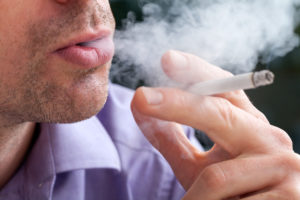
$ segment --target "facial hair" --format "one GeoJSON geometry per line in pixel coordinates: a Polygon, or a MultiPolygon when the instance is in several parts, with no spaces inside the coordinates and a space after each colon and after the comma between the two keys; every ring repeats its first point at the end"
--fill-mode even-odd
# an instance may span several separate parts
{"type": "Polygon", "coordinates": [[[8,88],[4,100],[0,102],[0,114],[10,118],[12,122],[17,123],[26,121],[43,122],[61,122],[59,123],[73,122],[85,119],[99,112],[105,102],[107,93],[109,63],[105,66],[99,66],[95,68],[84,70],[80,69],[69,70],[61,66],[61,72],[69,82],[71,84],[65,84],[60,81],[52,81],[57,78],[45,79],[49,70],[52,66],[49,60],[49,52],[55,51],[55,47],[67,38],[70,34],[83,32],[87,28],[93,28],[100,24],[109,27],[114,28],[114,20],[110,10],[96,1],[92,4],[84,3],[80,1],[75,1],[55,12],[59,13],[49,19],[44,19],[40,21],[29,24],[25,33],[26,42],[21,46],[16,54],[23,58],[12,63],[15,68],[16,74],[21,74],[21,78],[17,82],[18,87],[2,86],[8,88]],[[88,102],[82,101],[81,103],[72,92],[72,88],[78,88],[83,97],[86,94],[88,102]],[[106,75],[98,79],[94,74],[99,71],[106,75]]]}

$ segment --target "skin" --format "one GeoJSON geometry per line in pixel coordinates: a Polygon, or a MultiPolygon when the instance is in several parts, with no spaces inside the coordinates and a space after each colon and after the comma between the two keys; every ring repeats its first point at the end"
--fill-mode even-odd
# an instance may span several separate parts
{"type": "MultiPolygon", "coordinates": [[[[239,199],[251,200],[278,199],[295,200],[300,199],[300,164],[299,155],[293,152],[291,140],[284,131],[269,124],[265,116],[252,105],[243,91],[239,91],[213,96],[197,96],[178,89],[164,88],[143,88],[138,89],[132,102],[132,109],[137,122],[147,138],[164,156],[169,162],[177,177],[187,192],[183,199],[188,200],[204,199],[211,200],[228,199],[232,200],[239,199]],[[214,147],[208,152],[201,152],[190,143],[178,123],[188,125],[204,131],[215,143],[214,147]]],[[[195,56],[181,52],[169,51],[162,57],[162,67],[169,77],[179,82],[187,84],[198,81],[202,81],[224,77],[233,75],[210,64],[195,56]]]]}
{"type": "Polygon", "coordinates": [[[57,56],[53,52],[69,43],[72,39],[85,32],[95,33],[100,27],[110,30],[113,34],[115,23],[107,0],[96,1],[88,0],[77,1],[31,0],[27,1],[19,0],[5,0],[0,2],[0,77],[0,183],[0,187],[9,179],[20,164],[30,145],[36,122],[58,122],[62,123],[79,121],[92,116],[99,112],[106,100],[108,85],[108,77],[110,62],[92,69],[83,69],[57,56]]]}
{"type": "MultiPolygon", "coordinates": [[[[180,90],[167,88],[138,88],[132,103],[132,110],[137,122],[147,138],[168,160],[181,183],[187,191],[184,200],[201,199],[211,200],[216,199],[299,199],[299,173],[300,167],[298,155],[293,152],[291,141],[285,132],[269,124],[265,117],[250,102],[242,91],[235,92],[209,97],[200,97],[180,90]],[[204,131],[217,143],[211,151],[203,153],[194,148],[186,138],[178,123],[186,124],[204,131]]],[[[0,112],[0,188],[9,180],[24,158],[31,144],[37,122],[73,122],[85,119],[97,113],[106,102],[109,63],[90,70],[82,70],[53,54],[55,50],[83,31],[95,32],[101,25],[113,31],[114,21],[107,0],[1,0],[0,5],[0,112]]],[[[162,66],[168,76],[179,82],[187,82],[183,77],[189,77],[188,83],[207,80],[219,77],[230,76],[230,74],[192,55],[171,51],[163,55],[162,66]]]]}

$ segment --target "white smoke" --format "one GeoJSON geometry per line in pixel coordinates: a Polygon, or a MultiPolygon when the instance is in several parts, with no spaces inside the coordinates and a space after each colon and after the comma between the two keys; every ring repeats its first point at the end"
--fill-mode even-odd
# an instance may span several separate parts
{"type": "Polygon", "coordinates": [[[283,56],[287,53],[295,48],[299,43],[299,39],[294,32],[295,27],[299,20],[296,13],[296,7],[300,5],[300,0],[165,0],[161,1],[150,0],[144,5],[143,12],[145,16],[144,21],[140,23],[135,23],[130,16],[123,31],[117,31],[115,38],[118,62],[113,66],[112,75],[117,75],[122,71],[127,71],[126,68],[134,66],[137,73],[135,78],[130,75],[132,79],[144,79],[148,83],[156,85],[160,83],[162,79],[160,65],[160,59],[163,53],[170,49],[175,49],[191,53],[199,56],[207,61],[235,73],[247,72],[254,69],[258,61],[266,63],[279,56],[283,56]]]}

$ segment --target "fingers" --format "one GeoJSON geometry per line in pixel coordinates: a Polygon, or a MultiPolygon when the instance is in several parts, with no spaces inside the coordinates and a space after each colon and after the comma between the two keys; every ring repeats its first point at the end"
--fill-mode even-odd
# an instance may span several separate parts
{"type": "Polygon", "coordinates": [[[204,81],[232,76],[232,74],[220,68],[215,66],[196,56],[189,54],[177,51],[172,50],[167,52],[163,55],[161,60],[162,68],[167,75],[174,80],[181,83],[191,84],[204,81]]]}
{"type": "Polygon", "coordinates": [[[186,189],[191,185],[198,175],[201,169],[197,163],[202,160],[203,156],[190,142],[183,131],[182,126],[176,123],[172,122],[165,121],[157,119],[147,116],[143,115],[134,108],[133,107],[132,111],[136,121],[140,128],[143,133],[148,140],[167,160],[175,173],[177,178],[186,189]]]}
{"type": "Polygon", "coordinates": [[[267,192],[256,194],[258,195],[251,196],[244,198],[238,198],[241,200],[276,200],[298,200],[300,197],[300,196],[296,197],[295,198],[291,197],[290,193],[286,193],[279,190],[272,190],[267,192]]]}
{"type": "MultiPolygon", "coordinates": [[[[208,97],[197,96],[177,89],[159,89],[141,88],[137,90],[132,102],[132,107],[145,115],[168,121],[173,121],[179,123],[188,125],[206,132],[211,139],[227,151],[234,155],[238,155],[243,151],[254,149],[266,147],[265,140],[272,139],[269,133],[273,131],[270,125],[257,118],[233,105],[228,101],[222,98],[208,96],[208,97]]],[[[272,145],[276,144],[276,140],[272,145]]],[[[164,137],[162,134],[160,137],[164,137]]]]}
{"type": "MultiPolygon", "coordinates": [[[[299,171],[300,167],[296,169],[288,166],[299,165],[277,157],[285,152],[291,154],[292,150],[291,140],[286,133],[278,128],[271,126],[266,119],[250,102],[242,91],[228,93],[215,96],[198,96],[178,89],[164,88],[139,88],[136,92],[132,102],[132,108],[134,116],[141,129],[150,142],[161,152],[171,165],[177,177],[185,188],[189,189],[184,199],[208,199],[262,199],[266,197],[273,199],[271,195],[281,195],[283,190],[279,190],[283,183],[289,183],[290,177],[289,172],[299,171]],[[210,152],[201,153],[191,145],[185,136],[181,127],[176,123],[185,124],[204,131],[216,144],[210,152]]],[[[169,52],[162,59],[163,67],[169,77],[180,82],[191,84],[199,79],[202,81],[231,75],[216,67],[192,55],[181,53],[173,54],[169,52]]],[[[287,191],[288,196],[293,198],[293,191],[287,191]]],[[[273,196],[279,199],[284,196],[273,196]]],[[[287,185],[283,188],[292,188],[287,185]]],[[[299,197],[295,192],[294,196],[299,197]]]]}
{"type": "MultiPolygon", "coordinates": [[[[209,200],[232,199],[238,199],[233,197],[235,197],[250,193],[258,190],[260,191],[266,188],[270,188],[288,178],[288,172],[286,164],[282,163],[284,159],[281,159],[277,156],[270,157],[266,156],[258,156],[250,158],[243,158],[231,160],[211,165],[204,169],[198,178],[194,183],[186,194],[183,200],[202,199],[209,200]]],[[[267,193],[263,194],[254,194],[244,198],[247,199],[256,199],[256,196],[270,195],[267,193]]],[[[274,200],[278,198],[270,198],[274,200]]]]}
{"type": "Polygon", "coordinates": [[[131,108],[135,119],[140,128],[150,143],[157,149],[166,155],[170,154],[174,154],[179,157],[182,153],[186,156],[192,152],[197,152],[197,150],[190,142],[186,136],[181,125],[173,122],[165,121],[154,118],[139,113],[135,108],[131,108]],[[161,137],[162,134],[165,137],[161,137]]]}
{"type": "MultiPolygon", "coordinates": [[[[221,78],[228,77],[232,76],[232,74],[203,60],[200,58],[193,55],[181,52],[175,51],[168,51],[163,55],[161,63],[163,69],[168,76],[178,82],[186,84],[191,84],[209,80],[221,78]]],[[[246,95],[243,91],[235,91],[224,94],[217,95],[217,96],[225,98],[231,102],[232,104],[241,108],[255,116],[267,122],[267,120],[265,116],[253,106],[246,95]]]]}
{"type": "MultiPolygon", "coordinates": [[[[287,180],[286,182],[277,186],[272,187],[264,189],[264,190],[252,193],[242,196],[241,196],[240,200],[299,200],[300,198],[300,191],[299,187],[300,187],[299,181],[293,181],[287,180]]],[[[295,175],[294,180],[298,179],[300,177],[297,175],[295,175]]]]}

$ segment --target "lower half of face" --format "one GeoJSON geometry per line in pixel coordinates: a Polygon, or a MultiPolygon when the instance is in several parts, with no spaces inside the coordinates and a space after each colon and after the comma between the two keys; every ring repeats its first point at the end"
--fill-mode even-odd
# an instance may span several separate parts
{"type": "MultiPolygon", "coordinates": [[[[113,18],[107,1],[80,1],[80,4],[75,1],[71,1],[67,4],[61,5],[43,1],[39,1],[36,11],[32,8],[32,16],[20,18],[20,26],[6,26],[0,23],[0,30],[4,30],[0,34],[0,123],[4,118],[11,123],[18,123],[27,121],[42,122],[58,122],[63,123],[79,121],[95,115],[104,106],[107,96],[109,71],[113,49],[112,41],[109,39],[100,41],[99,47],[103,54],[76,44],[96,39],[95,33],[101,31],[103,28],[109,30],[110,34],[102,31],[106,37],[112,37],[114,26],[113,18]],[[48,13],[40,13],[39,9],[44,6],[48,8],[48,13]]],[[[19,16],[12,16],[11,21],[16,20],[19,16]]],[[[18,9],[23,9],[20,5],[18,9]]],[[[103,34],[98,36],[103,38],[103,34]]]]}
{"type": "Polygon", "coordinates": [[[0,89],[2,93],[7,95],[1,95],[0,108],[0,112],[5,115],[12,121],[21,122],[25,121],[44,122],[53,122],[66,123],[78,121],[85,119],[97,114],[103,106],[106,100],[108,91],[108,85],[110,62],[94,68],[86,70],[62,70],[68,68],[74,68],[73,64],[69,64],[57,56],[53,55],[53,59],[35,63],[28,68],[34,68],[34,70],[29,71],[18,81],[13,82],[14,84],[0,89]]]}

